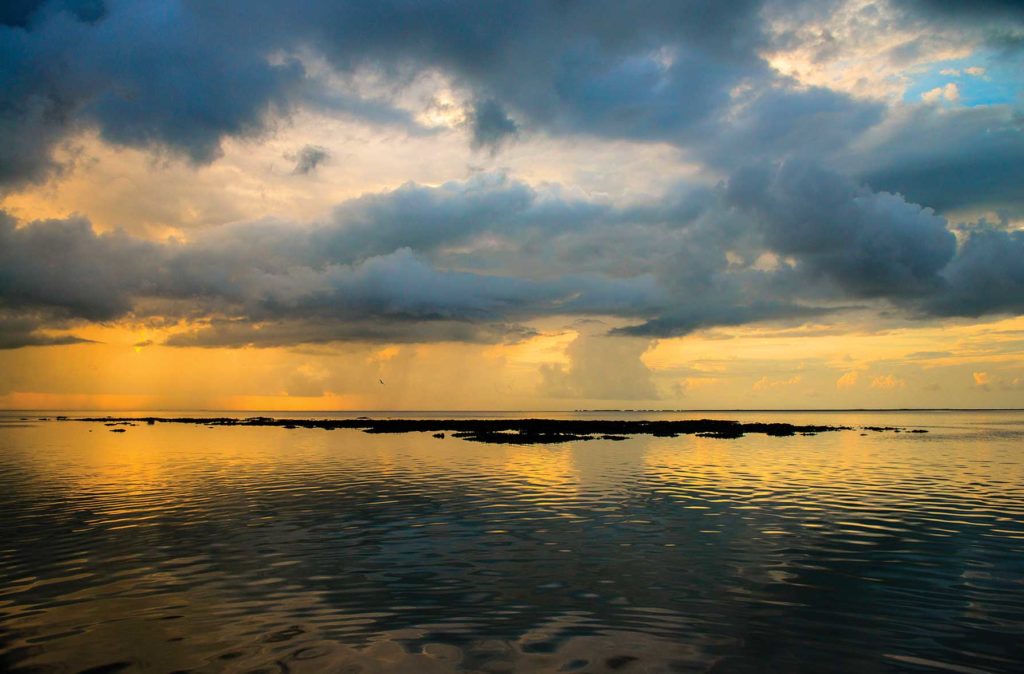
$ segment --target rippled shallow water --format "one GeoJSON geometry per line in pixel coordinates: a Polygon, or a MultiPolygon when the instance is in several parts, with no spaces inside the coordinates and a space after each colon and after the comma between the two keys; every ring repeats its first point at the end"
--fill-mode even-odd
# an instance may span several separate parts
{"type": "Polygon", "coordinates": [[[832,433],[812,437],[719,439],[649,437],[548,446],[493,446],[422,434],[368,435],[358,431],[170,425],[140,426],[115,434],[100,424],[0,418],[0,670],[18,672],[221,671],[364,672],[533,671],[824,672],[1024,672],[1024,412],[889,414],[723,414],[723,419],[927,427],[929,434],[832,433]]]}

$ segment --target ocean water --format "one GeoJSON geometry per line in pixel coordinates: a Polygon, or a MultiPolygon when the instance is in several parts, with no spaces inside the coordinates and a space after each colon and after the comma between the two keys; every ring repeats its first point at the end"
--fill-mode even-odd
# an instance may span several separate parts
{"type": "MultiPolygon", "coordinates": [[[[540,446],[488,445],[418,433],[371,435],[359,431],[157,424],[114,433],[100,423],[38,420],[39,413],[5,413],[0,419],[0,672],[516,672],[1024,672],[1024,412],[973,412],[878,412],[635,414],[633,418],[704,418],[926,428],[927,434],[851,431],[782,438],[753,435],[738,439],[640,437],[540,446]]],[[[625,413],[600,412],[590,418],[631,417],[625,413]]]]}

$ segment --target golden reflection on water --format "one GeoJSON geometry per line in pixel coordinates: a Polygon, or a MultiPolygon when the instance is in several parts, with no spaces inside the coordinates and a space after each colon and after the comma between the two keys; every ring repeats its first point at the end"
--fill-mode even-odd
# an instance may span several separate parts
{"type": "MultiPolygon", "coordinates": [[[[928,427],[921,435],[849,431],[809,437],[653,438],[528,446],[486,445],[416,433],[399,435],[305,429],[139,424],[116,434],[103,424],[75,422],[0,423],[0,626],[0,667],[161,671],[438,671],[715,671],[784,670],[815,663],[836,669],[889,671],[920,661],[981,671],[1013,671],[1024,655],[1024,544],[1024,414],[844,417],[839,423],[928,427]]],[[[784,421],[821,423],[823,418],[789,414],[784,421]]]]}

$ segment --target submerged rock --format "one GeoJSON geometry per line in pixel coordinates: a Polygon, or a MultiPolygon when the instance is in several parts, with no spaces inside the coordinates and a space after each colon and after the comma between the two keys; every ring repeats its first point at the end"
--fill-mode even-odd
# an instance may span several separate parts
{"type": "Polygon", "coordinates": [[[569,419],[374,419],[362,417],[355,419],[277,419],[262,416],[243,418],[222,417],[216,418],[179,417],[175,418],[83,418],[82,421],[102,422],[108,425],[132,425],[136,422],[186,423],[209,426],[272,426],[288,428],[355,429],[374,434],[428,432],[441,437],[448,433],[455,437],[477,442],[501,444],[548,444],[599,439],[620,440],[633,435],[649,435],[657,437],[674,437],[685,434],[721,439],[734,439],[750,433],[783,437],[851,429],[842,426],[798,425],[783,423],[742,423],[734,420],[710,419],[668,421],[569,419]]]}

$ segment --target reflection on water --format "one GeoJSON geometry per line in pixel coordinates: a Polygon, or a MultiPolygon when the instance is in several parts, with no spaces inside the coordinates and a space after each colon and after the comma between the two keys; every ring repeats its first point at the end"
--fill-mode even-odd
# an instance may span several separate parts
{"type": "Polygon", "coordinates": [[[1024,413],[807,415],[759,413],[759,421],[923,426],[927,435],[844,432],[813,437],[718,439],[650,437],[549,446],[489,446],[423,434],[389,435],[250,427],[140,426],[116,435],[98,423],[0,421],[0,670],[9,671],[479,671],[695,671],[1018,672],[1024,661],[1024,413]]]}

